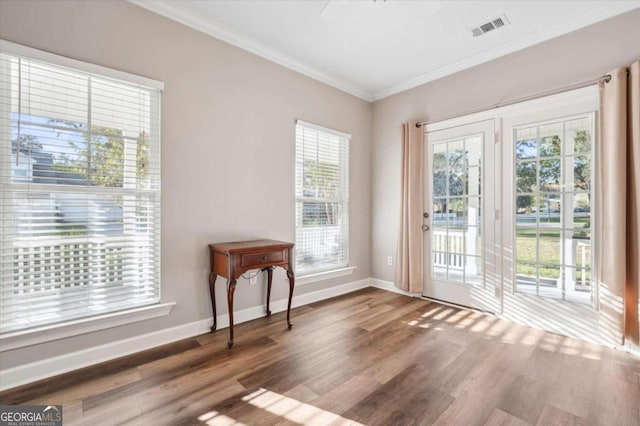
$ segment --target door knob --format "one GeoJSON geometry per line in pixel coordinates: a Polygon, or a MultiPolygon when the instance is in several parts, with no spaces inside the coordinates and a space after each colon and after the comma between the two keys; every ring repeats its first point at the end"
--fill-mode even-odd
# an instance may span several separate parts
{"type": "Polygon", "coordinates": [[[422,224],[422,230],[424,231],[428,231],[430,229],[429,225],[424,224],[423,226],[422,224]]]}

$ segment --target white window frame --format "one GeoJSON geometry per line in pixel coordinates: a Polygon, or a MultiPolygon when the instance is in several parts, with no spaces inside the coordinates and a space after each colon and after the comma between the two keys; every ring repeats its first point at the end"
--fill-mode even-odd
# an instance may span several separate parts
{"type": "MultiPolygon", "coordinates": [[[[0,352],[64,338],[163,316],[168,315],[176,302],[162,302],[160,297],[160,302],[114,312],[109,312],[104,314],[79,318],[0,334],[0,352]]],[[[136,75],[65,57],[0,39],[0,51],[7,53],[25,57],[80,71],[115,79],[161,91],[165,88],[162,82],[136,75]]],[[[10,108],[4,103],[0,103],[0,120],[10,120],[10,108]]],[[[158,105],[157,112],[152,119],[157,121],[160,129],[160,109],[158,105]]],[[[10,146],[0,153],[4,155],[10,155],[10,146]]],[[[5,170],[0,176],[10,176],[10,172],[5,170]]],[[[160,266],[158,266],[158,276],[160,276],[160,266]]],[[[161,293],[161,285],[159,281],[158,286],[161,293]]],[[[0,241],[1,246],[7,241],[0,241]]]]}
{"type": "MultiPolygon", "coordinates": [[[[312,130],[325,135],[336,137],[346,144],[345,153],[345,158],[340,158],[341,166],[342,198],[338,201],[342,207],[340,230],[343,240],[346,234],[346,242],[342,250],[343,255],[343,261],[339,263],[320,264],[312,268],[302,269],[298,263],[297,255],[294,261],[296,273],[299,273],[296,282],[301,285],[348,275],[353,273],[356,267],[350,265],[349,250],[350,240],[349,209],[349,150],[351,135],[346,133],[314,124],[301,120],[296,120],[295,126],[296,130],[299,128],[312,130]]],[[[307,197],[301,197],[296,195],[295,198],[296,211],[295,216],[295,230],[296,242],[300,241],[300,233],[304,227],[302,224],[302,217],[299,217],[297,203],[306,201],[307,197]]],[[[296,189],[300,183],[298,180],[298,176],[294,168],[295,179],[294,180],[296,189]]],[[[295,144],[296,164],[297,160],[298,141],[296,136],[295,144]]],[[[296,249],[296,253],[302,249],[298,243],[296,249]]]]}

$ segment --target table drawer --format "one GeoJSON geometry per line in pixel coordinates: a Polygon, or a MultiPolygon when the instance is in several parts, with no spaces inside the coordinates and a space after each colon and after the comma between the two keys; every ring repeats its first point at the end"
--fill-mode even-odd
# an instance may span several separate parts
{"type": "Polygon", "coordinates": [[[286,261],[285,250],[280,250],[278,251],[265,252],[257,253],[245,254],[241,255],[241,266],[244,267],[258,266],[271,263],[278,262],[278,263],[286,261]]]}

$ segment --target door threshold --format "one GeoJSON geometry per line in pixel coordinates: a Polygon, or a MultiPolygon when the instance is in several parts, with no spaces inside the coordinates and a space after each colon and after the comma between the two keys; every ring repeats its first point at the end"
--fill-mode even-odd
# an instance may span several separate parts
{"type": "Polygon", "coordinates": [[[472,311],[479,313],[484,314],[495,316],[496,314],[493,312],[472,307],[464,305],[454,303],[439,299],[422,295],[421,294],[420,298],[426,300],[431,301],[448,306],[467,310],[472,311]]]}

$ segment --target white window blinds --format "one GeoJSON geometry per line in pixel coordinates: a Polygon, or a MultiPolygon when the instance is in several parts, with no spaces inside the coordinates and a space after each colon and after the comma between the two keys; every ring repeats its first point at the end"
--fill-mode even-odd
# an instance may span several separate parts
{"type": "Polygon", "coordinates": [[[344,267],[349,265],[349,135],[297,120],[296,129],[296,272],[301,275],[344,267]]]}
{"type": "Polygon", "coordinates": [[[160,296],[160,89],[138,84],[141,78],[132,76],[130,80],[108,77],[104,74],[127,76],[123,73],[104,69],[105,73],[88,72],[102,68],[4,42],[0,51],[0,298],[0,333],[4,333],[156,303],[160,296]]]}

